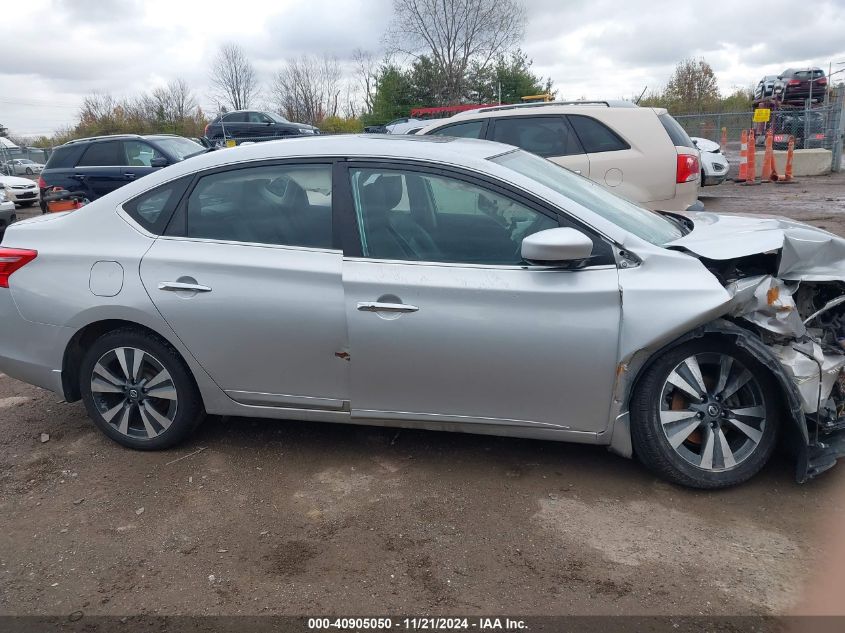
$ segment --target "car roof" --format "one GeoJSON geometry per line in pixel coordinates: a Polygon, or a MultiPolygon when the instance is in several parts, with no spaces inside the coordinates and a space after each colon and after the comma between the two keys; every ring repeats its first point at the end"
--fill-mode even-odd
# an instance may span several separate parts
{"type": "Polygon", "coordinates": [[[140,139],[149,140],[149,139],[168,138],[178,137],[180,135],[167,134],[141,135],[137,134],[116,134],[112,135],[106,135],[80,138],[69,140],[61,146],[69,146],[85,142],[93,142],[109,140],[140,139]]]}
{"type": "Polygon", "coordinates": [[[440,136],[395,135],[376,134],[358,134],[354,135],[331,135],[282,139],[210,151],[185,160],[144,178],[145,183],[159,180],[158,174],[162,174],[162,181],[201,170],[234,164],[265,160],[293,158],[347,157],[354,158],[398,158],[470,166],[474,163],[477,168],[481,168],[487,158],[517,149],[509,145],[474,139],[462,139],[440,136]]]}

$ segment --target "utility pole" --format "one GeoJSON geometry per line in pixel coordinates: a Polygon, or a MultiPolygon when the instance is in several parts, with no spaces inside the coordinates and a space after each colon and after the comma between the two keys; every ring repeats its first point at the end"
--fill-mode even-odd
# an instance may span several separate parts
{"type": "Polygon", "coordinates": [[[501,80],[499,80],[498,83],[498,104],[501,105],[502,105],[501,93],[501,80]]]}

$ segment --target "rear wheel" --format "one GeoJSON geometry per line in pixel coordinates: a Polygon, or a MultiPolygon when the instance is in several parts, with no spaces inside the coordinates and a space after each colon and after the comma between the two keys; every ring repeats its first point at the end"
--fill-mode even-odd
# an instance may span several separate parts
{"type": "Polygon", "coordinates": [[[27,167],[25,171],[26,174],[29,175],[33,175],[34,172],[33,171],[31,168],[27,167]]]}
{"type": "Polygon", "coordinates": [[[158,337],[135,329],[121,329],[104,334],[90,348],[83,359],[80,380],[82,397],[89,414],[99,428],[112,439],[125,446],[136,449],[149,450],[168,448],[184,440],[194,429],[201,419],[203,411],[199,392],[187,367],[175,349],[158,337]]]}
{"type": "Polygon", "coordinates": [[[775,383],[768,371],[749,353],[727,341],[699,339],[669,350],[648,369],[635,390],[631,405],[633,443],[636,454],[642,463],[657,474],[675,483],[696,488],[719,488],[738,484],[752,477],[766,464],[775,446],[778,427],[778,401],[775,383]]]}

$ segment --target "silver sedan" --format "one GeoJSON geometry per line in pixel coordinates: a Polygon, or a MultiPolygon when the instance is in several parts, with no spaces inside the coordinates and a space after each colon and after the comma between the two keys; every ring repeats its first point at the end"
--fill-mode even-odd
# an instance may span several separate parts
{"type": "Polygon", "coordinates": [[[69,402],[82,399],[94,423],[113,440],[135,449],[166,449],[187,437],[206,413],[435,429],[599,444],[627,457],[635,456],[658,475],[682,485],[714,489],[748,480],[766,464],[781,434],[796,456],[799,482],[832,466],[843,452],[845,339],[845,241],[831,234],[786,220],[649,212],[544,159],[505,145],[474,140],[376,135],[295,139],[215,151],[160,170],[71,213],[38,217],[11,225],[0,248],[0,371],[55,392],[69,402]]]}

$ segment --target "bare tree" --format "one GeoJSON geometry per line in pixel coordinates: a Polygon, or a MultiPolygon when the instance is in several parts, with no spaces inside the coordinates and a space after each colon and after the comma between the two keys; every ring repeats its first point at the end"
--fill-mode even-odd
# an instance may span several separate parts
{"type": "Polygon", "coordinates": [[[303,56],[297,59],[289,60],[282,69],[276,73],[271,87],[274,104],[278,112],[290,120],[318,124],[330,116],[338,116],[340,96],[342,91],[341,70],[337,58],[326,56],[319,58],[311,56],[303,56]]]}
{"type": "Polygon", "coordinates": [[[152,104],[155,110],[155,117],[164,123],[172,125],[177,125],[184,120],[192,118],[196,115],[197,103],[187,82],[181,78],[177,78],[164,87],[156,88],[151,95],[152,104]]]}
{"type": "Polygon", "coordinates": [[[425,55],[431,59],[444,84],[443,93],[447,101],[453,102],[460,99],[467,70],[471,61],[475,61],[481,69],[486,68],[497,55],[522,40],[526,20],[524,5],[518,0],[393,0],[393,18],[385,39],[389,50],[417,57],[425,55]]]}
{"type": "Polygon", "coordinates": [[[215,98],[236,110],[249,108],[258,91],[258,82],[254,68],[241,47],[237,44],[229,43],[221,46],[212,66],[210,79],[215,98]]]}
{"type": "MultiPolygon", "coordinates": [[[[353,59],[358,89],[362,92],[363,108],[365,113],[371,113],[373,108],[373,99],[376,91],[378,68],[378,62],[373,54],[369,51],[358,48],[353,53],[353,59]]],[[[351,106],[352,100],[348,99],[351,106]]]]}

